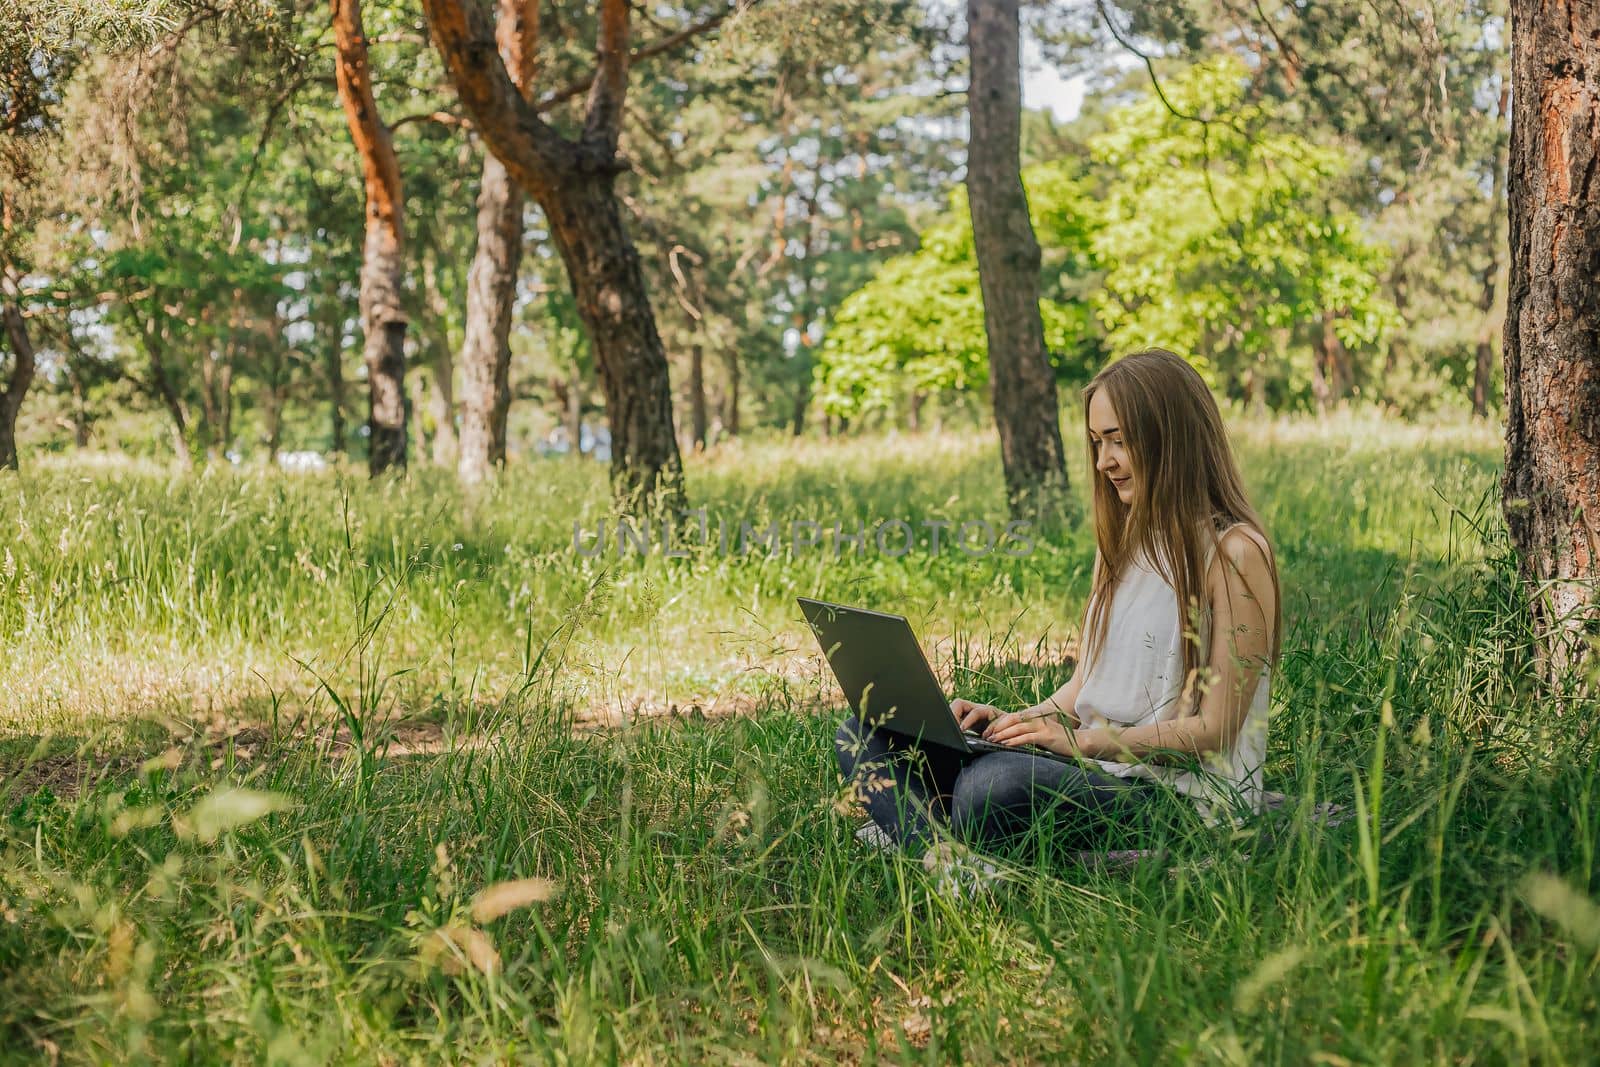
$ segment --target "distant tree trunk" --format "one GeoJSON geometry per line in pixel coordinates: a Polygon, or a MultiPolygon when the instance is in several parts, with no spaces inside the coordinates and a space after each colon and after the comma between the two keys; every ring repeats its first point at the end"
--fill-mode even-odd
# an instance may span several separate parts
{"type": "Polygon", "coordinates": [[[154,393],[168,413],[172,425],[174,453],[181,467],[188,469],[193,468],[193,458],[188,439],[188,421],[186,408],[166,368],[164,361],[164,343],[159,320],[160,310],[152,305],[143,323],[142,335],[150,374],[149,389],[154,393]]]}
{"type": "Polygon", "coordinates": [[[459,478],[469,484],[482,481],[491,469],[503,466],[506,456],[506,422],[509,405],[510,330],[523,241],[523,196],[498,158],[486,151],[477,208],[477,248],[469,271],[465,336],[461,357],[463,386],[459,478]]]}
{"type": "Polygon", "coordinates": [[[84,376],[80,361],[81,357],[75,352],[70,352],[66,364],[66,370],[72,397],[72,421],[74,448],[80,450],[87,448],[90,434],[90,425],[84,376]]]}
{"type": "Polygon", "coordinates": [[[691,438],[693,446],[696,450],[702,451],[706,448],[708,418],[704,374],[704,360],[703,347],[697,339],[691,345],[690,381],[689,386],[691,406],[691,438]]]}
{"type": "Polygon", "coordinates": [[[968,29],[971,63],[971,86],[968,94],[970,139],[967,185],[984,310],[996,425],[999,432],[1008,504],[1014,517],[1035,516],[1054,509],[1067,499],[1067,481],[1055,379],[1046,350],[1039,308],[1041,253],[1029,216],[1026,195],[1020,178],[1021,62],[1018,0],[968,0],[968,29]]]}
{"type": "Polygon", "coordinates": [[[570,446],[569,453],[574,459],[581,455],[580,450],[582,427],[582,404],[583,382],[581,370],[575,363],[570,369],[567,390],[566,424],[570,446]]]}
{"type": "Polygon", "coordinates": [[[345,454],[347,449],[344,413],[345,401],[345,381],[343,373],[343,331],[344,315],[337,305],[336,296],[330,303],[331,312],[327,317],[324,324],[327,334],[325,364],[330,406],[330,451],[337,455],[345,454]]]}
{"type": "Polygon", "coordinates": [[[1545,680],[1553,683],[1590,653],[1586,645],[1600,630],[1596,583],[1600,578],[1600,289],[1594,272],[1600,261],[1600,8],[1590,0],[1512,0],[1512,127],[1509,164],[1510,278],[1504,345],[1506,372],[1506,469],[1503,482],[1505,515],[1527,585],[1545,680]]]}
{"type": "MultiPolygon", "coordinates": [[[[515,300],[524,231],[524,196],[501,161],[485,148],[480,191],[477,203],[477,245],[468,276],[467,315],[461,361],[463,381],[462,423],[458,477],[467,485],[483,481],[491,469],[503,466],[506,459],[506,421],[509,408],[510,328],[515,300]]],[[[500,0],[496,32],[498,49],[510,75],[524,97],[532,84],[537,56],[538,0],[500,0]]]]}
{"type": "Polygon", "coordinates": [[[1335,401],[1345,399],[1351,387],[1347,351],[1338,336],[1334,325],[1338,318],[1335,312],[1323,312],[1319,317],[1313,352],[1313,392],[1320,415],[1325,415],[1335,401]]]}
{"type": "Polygon", "coordinates": [[[207,463],[216,463],[227,449],[231,408],[232,365],[234,341],[231,337],[220,346],[202,354],[200,360],[201,427],[207,463]]]}
{"type": "Polygon", "coordinates": [[[632,513],[656,501],[681,504],[682,466],[674,431],[667,360],[649,303],[639,257],[624,227],[620,207],[613,188],[615,174],[609,171],[563,184],[544,206],[553,239],[569,271],[580,316],[590,332],[611,429],[611,476],[621,509],[632,513]]]}
{"type": "Polygon", "coordinates": [[[0,304],[0,315],[4,318],[7,337],[12,354],[12,366],[0,396],[0,469],[19,469],[19,456],[16,442],[15,427],[23,399],[31,384],[36,368],[36,357],[21,309],[15,285],[7,275],[4,280],[4,292],[0,304]]]}
{"type": "Polygon", "coordinates": [[[403,297],[405,269],[402,183],[390,131],[380,118],[371,82],[367,43],[362,24],[360,0],[330,0],[337,48],[336,81],[354,143],[361,160],[365,190],[365,235],[360,282],[360,303],[369,391],[369,471],[374,477],[394,468],[405,469],[407,459],[404,340],[407,326],[403,297]]]}
{"type": "Polygon", "coordinates": [[[1494,318],[1497,285],[1502,263],[1498,221],[1504,216],[1508,142],[1504,127],[1511,87],[1508,81],[1502,87],[1498,100],[1496,130],[1496,146],[1491,202],[1490,257],[1483,274],[1483,285],[1480,307],[1483,317],[1477,340],[1473,390],[1473,414],[1480,418],[1487,418],[1493,366],[1493,337],[1497,324],[1494,318]]]}
{"type": "Polygon", "coordinates": [[[721,413],[721,418],[725,432],[730,436],[738,436],[740,432],[740,401],[741,363],[736,345],[729,345],[724,348],[723,357],[727,380],[721,413]]]}
{"type": "Polygon", "coordinates": [[[232,439],[232,419],[234,411],[232,388],[234,369],[232,358],[221,369],[219,384],[219,418],[218,423],[221,456],[225,458],[232,439]]]}
{"type": "Polygon", "coordinates": [[[285,402],[284,391],[275,374],[273,381],[267,383],[263,412],[267,458],[268,464],[276,464],[282,447],[282,431],[285,402]]]}
{"type": "MultiPolygon", "coordinates": [[[[796,384],[796,388],[791,415],[791,435],[795,437],[801,437],[805,430],[810,393],[810,386],[807,380],[803,379],[796,384]]],[[[825,436],[832,436],[831,420],[825,425],[825,436]]]]}
{"type": "Polygon", "coordinates": [[[503,61],[484,45],[493,37],[483,7],[460,0],[423,0],[430,29],[462,101],[484,141],[524,191],[541,205],[572,285],[578,311],[590,338],[611,427],[611,476],[614,501],[624,512],[646,511],[658,503],[677,508],[683,505],[682,465],[675,435],[667,360],[650,305],[638,254],[625,228],[614,181],[624,166],[616,153],[627,83],[629,0],[601,0],[597,60],[580,134],[572,140],[546,124],[509,76],[503,61]]]}
{"type": "Polygon", "coordinates": [[[435,466],[448,467],[457,464],[459,456],[455,423],[454,356],[447,334],[442,329],[431,360],[432,388],[430,395],[430,410],[435,428],[432,443],[432,460],[435,466]]]}
{"type": "Polygon", "coordinates": [[[266,371],[264,413],[268,463],[276,464],[282,445],[283,417],[287,402],[289,371],[284,339],[282,318],[274,308],[270,318],[266,341],[267,351],[263,363],[266,371]]]}

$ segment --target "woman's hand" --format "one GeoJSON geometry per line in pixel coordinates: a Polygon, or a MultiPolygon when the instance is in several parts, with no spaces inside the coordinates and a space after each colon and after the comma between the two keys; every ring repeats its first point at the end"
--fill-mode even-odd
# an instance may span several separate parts
{"type": "Polygon", "coordinates": [[[962,698],[958,698],[950,703],[951,710],[958,720],[963,730],[975,729],[981,724],[990,722],[1000,717],[1002,713],[999,709],[987,704],[981,704],[962,698]]]}
{"type": "Polygon", "coordinates": [[[1028,709],[1022,712],[1004,714],[993,720],[984,733],[985,739],[1008,746],[1036,745],[1067,756],[1081,755],[1072,732],[1068,730],[1057,715],[1028,709]]]}

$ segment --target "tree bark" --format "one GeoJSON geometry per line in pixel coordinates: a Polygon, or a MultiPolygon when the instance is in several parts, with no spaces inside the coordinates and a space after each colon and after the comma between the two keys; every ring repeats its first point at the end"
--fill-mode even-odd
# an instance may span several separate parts
{"type": "Polygon", "coordinates": [[[737,437],[740,433],[740,394],[741,366],[737,345],[725,345],[723,355],[727,379],[721,416],[726,435],[737,437]]]}
{"type": "Polygon", "coordinates": [[[264,409],[268,462],[275,465],[282,446],[283,415],[287,405],[290,371],[284,335],[284,323],[275,306],[269,317],[266,339],[267,355],[263,365],[266,372],[266,397],[264,409]]]}
{"type": "Polygon", "coordinates": [[[1509,164],[1510,278],[1504,345],[1506,376],[1506,468],[1503,484],[1505,514],[1527,588],[1544,681],[1552,687],[1589,656],[1600,622],[1596,583],[1600,576],[1600,288],[1595,282],[1600,259],[1600,9],[1590,0],[1512,0],[1512,127],[1509,164]]]}
{"type": "Polygon", "coordinates": [[[674,431],[667,361],[648,299],[638,255],[624,228],[620,206],[613,189],[614,175],[609,172],[575,179],[544,204],[553,237],[572,281],[578,310],[590,333],[611,430],[611,479],[619,507],[628,512],[645,510],[655,501],[682,506],[682,466],[674,431]]]}
{"type": "Polygon", "coordinates": [[[380,118],[371,82],[367,43],[362,24],[360,0],[330,0],[337,48],[336,81],[354,143],[361,160],[365,191],[365,234],[360,282],[360,306],[369,389],[369,473],[374,476],[407,465],[407,444],[404,341],[408,322],[403,303],[405,269],[402,183],[390,131],[380,118]]]}
{"type": "Polygon", "coordinates": [[[343,373],[343,332],[344,316],[335,296],[330,300],[331,311],[324,323],[328,334],[325,362],[330,408],[330,452],[341,456],[347,452],[344,414],[345,400],[345,379],[343,373]]]}
{"type": "Polygon", "coordinates": [[[14,430],[23,399],[31,384],[36,371],[36,357],[21,310],[15,287],[8,276],[4,283],[5,292],[0,307],[12,356],[12,365],[4,387],[0,392],[0,469],[19,470],[19,457],[14,430]]]}
{"type": "Polygon", "coordinates": [[[567,389],[567,406],[565,414],[569,445],[569,454],[574,460],[581,457],[580,445],[582,428],[583,384],[581,369],[575,364],[570,368],[567,389]]]}
{"type": "MultiPolygon", "coordinates": [[[[804,434],[810,397],[810,381],[804,379],[797,382],[791,413],[791,436],[799,437],[804,434]]],[[[829,437],[833,436],[831,417],[825,416],[824,434],[829,437]]]]}
{"type": "Polygon", "coordinates": [[[458,475],[465,484],[481,482],[491,469],[503,466],[506,458],[506,423],[509,405],[510,330],[523,241],[523,196],[500,161],[486,151],[480,192],[477,203],[477,248],[469,270],[465,338],[462,351],[462,423],[458,475]]]}
{"type": "MultiPolygon", "coordinates": [[[[468,276],[467,312],[461,364],[463,382],[462,422],[458,476],[466,484],[481,482],[492,468],[502,467],[506,460],[506,423],[509,407],[510,329],[522,252],[524,196],[504,166],[491,151],[485,150],[477,209],[477,245],[468,276]]],[[[538,0],[500,0],[496,30],[499,53],[524,99],[533,82],[537,50],[538,0]]]]}
{"type": "MultiPolygon", "coordinates": [[[[432,465],[440,467],[455,467],[459,459],[455,422],[454,353],[449,327],[449,306],[440,289],[438,278],[438,249],[430,246],[424,260],[424,274],[426,325],[431,342],[428,362],[429,382],[427,387],[428,411],[433,428],[428,447],[432,465]]],[[[419,432],[418,447],[423,450],[423,434],[419,432]]],[[[419,431],[426,426],[426,420],[418,419],[419,431]]]]}
{"type": "Polygon", "coordinates": [[[1498,221],[1504,213],[1508,141],[1503,128],[1509,105],[1510,81],[1502,86],[1497,105],[1496,146],[1492,184],[1490,240],[1490,258],[1483,274],[1483,288],[1480,304],[1483,320],[1477,339],[1473,392],[1473,414],[1480,418],[1487,418],[1493,359],[1492,339],[1497,325],[1494,320],[1497,285],[1502,263],[1498,221]]]}
{"type": "Polygon", "coordinates": [[[446,467],[456,464],[459,458],[455,425],[454,356],[446,338],[442,337],[435,349],[432,367],[433,386],[430,397],[432,415],[435,429],[432,445],[432,460],[435,466],[446,467]]]}
{"type": "Polygon", "coordinates": [[[691,438],[694,449],[704,451],[707,441],[708,415],[704,377],[704,360],[703,347],[697,340],[691,344],[690,382],[689,386],[691,406],[691,438]]]}
{"type": "Polygon", "coordinates": [[[234,339],[230,337],[225,343],[200,356],[201,437],[204,443],[205,459],[208,464],[218,462],[227,449],[230,430],[232,372],[234,339]]]}
{"type": "Polygon", "coordinates": [[[1317,332],[1313,349],[1313,390],[1319,413],[1325,415],[1335,402],[1345,399],[1349,394],[1351,386],[1347,352],[1334,327],[1339,315],[1327,310],[1319,316],[1317,332]]]}
{"type": "Polygon", "coordinates": [[[455,0],[423,0],[432,35],[464,105],[485,142],[521,188],[542,206],[574,291],[578,312],[589,333],[612,430],[611,479],[615,504],[624,511],[646,510],[657,504],[683,506],[682,463],[674,434],[668,365],[650,305],[638,254],[626,231],[613,183],[625,165],[616,156],[627,79],[629,5],[626,0],[602,0],[596,68],[580,136],[569,140],[547,125],[513,82],[491,41],[487,13],[478,5],[455,0]]]}
{"type": "Polygon", "coordinates": [[[970,138],[967,185],[984,311],[993,394],[993,409],[1000,440],[1008,504],[1014,518],[1034,517],[1056,509],[1069,498],[1056,385],[1045,345],[1039,308],[1041,252],[1032,227],[1020,174],[1020,21],[1017,0],[967,0],[971,76],[969,99],[970,138]]]}

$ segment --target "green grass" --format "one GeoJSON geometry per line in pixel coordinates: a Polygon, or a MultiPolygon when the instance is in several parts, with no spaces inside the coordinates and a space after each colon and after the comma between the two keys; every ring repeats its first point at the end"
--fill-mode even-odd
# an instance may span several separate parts
{"type": "MultiPolygon", "coordinates": [[[[1169,859],[1117,874],[1012,857],[1005,883],[973,905],[948,901],[916,865],[858,847],[831,757],[838,703],[791,598],[812,593],[906,612],[963,694],[1027,700],[1066,679],[1093,550],[1087,529],[1040,533],[1029,556],[886,555],[587,559],[572,551],[572,522],[592,532],[604,509],[603,470],[565,463],[521,465],[488,491],[466,495],[436,471],[376,487],[348,471],[305,477],[219,471],[180,481],[140,464],[56,460],[0,483],[0,1059],[310,1062],[1198,1061],[1235,1063],[1588,1061],[1600,1039],[1600,908],[1594,903],[1600,794],[1593,702],[1558,708],[1530,696],[1528,645],[1494,496],[1500,449],[1491,429],[1399,427],[1355,417],[1332,423],[1240,423],[1240,458],[1282,556],[1287,648],[1274,694],[1269,787],[1356,806],[1361,817],[1329,831],[1299,815],[1275,841],[1182,826],[1169,859]],[[560,895],[492,920],[472,920],[473,895],[498,881],[551,878],[560,895]]],[[[725,522],[1003,519],[993,441],[976,433],[827,442],[752,441],[691,463],[691,493],[725,522]]]]}

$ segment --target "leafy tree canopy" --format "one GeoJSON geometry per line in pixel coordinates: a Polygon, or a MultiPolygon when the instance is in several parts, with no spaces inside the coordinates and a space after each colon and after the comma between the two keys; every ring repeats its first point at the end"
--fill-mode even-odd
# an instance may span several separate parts
{"type": "MultiPolygon", "coordinates": [[[[920,235],[919,250],[887,260],[868,283],[842,301],[823,345],[816,373],[819,400],[830,413],[848,416],[894,407],[905,395],[980,390],[988,378],[987,345],[972,229],[965,189],[955,190],[949,211],[920,235]]],[[[1091,243],[1094,207],[1077,161],[1062,161],[1034,166],[1024,171],[1032,222],[1044,253],[1044,287],[1040,306],[1046,341],[1059,377],[1086,378],[1098,355],[1097,331],[1083,290],[1095,264],[1091,243]]]]}

